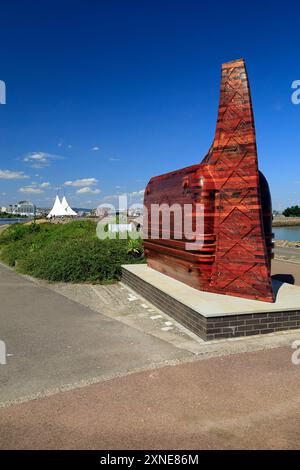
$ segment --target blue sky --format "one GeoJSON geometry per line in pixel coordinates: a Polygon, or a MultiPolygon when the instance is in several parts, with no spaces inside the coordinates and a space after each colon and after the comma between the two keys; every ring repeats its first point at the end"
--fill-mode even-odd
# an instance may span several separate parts
{"type": "Polygon", "coordinates": [[[7,0],[1,2],[0,11],[1,18],[0,39],[1,48],[0,79],[6,82],[8,104],[0,106],[0,206],[22,199],[29,199],[44,207],[50,206],[58,187],[65,191],[73,207],[94,207],[121,192],[134,193],[133,200],[137,199],[151,176],[199,162],[208,150],[214,135],[219,93],[220,63],[242,57],[246,59],[254,106],[260,167],[269,181],[275,209],[300,202],[299,138],[300,122],[300,107],[291,103],[291,83],[300,78],[299,44],[300,40],[299,5],[267,1],[238,2],[201,2],[197,0],[42,0],[7,0]]]}

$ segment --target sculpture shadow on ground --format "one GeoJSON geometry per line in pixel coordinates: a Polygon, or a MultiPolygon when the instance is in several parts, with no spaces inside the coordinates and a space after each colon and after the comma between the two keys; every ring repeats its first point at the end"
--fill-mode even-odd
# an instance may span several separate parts
{"type": "Polygon", "coordinates": [[[293,275],[289,274],[277,274],[272,276],[272,282],[273,290],[275,297],[275,302],[279,291],[279,290],[283,284],[287,283],[290,284],[294,285],[295,283],[295,279],[293,275]]]}

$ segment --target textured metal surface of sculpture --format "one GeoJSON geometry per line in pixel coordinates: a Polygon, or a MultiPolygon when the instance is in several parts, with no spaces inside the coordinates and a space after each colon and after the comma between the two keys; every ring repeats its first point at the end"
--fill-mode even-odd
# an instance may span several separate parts
{"type": "Polygon", "coordinates": [[[222,74],[217,126],[214,141],[208,153],[200,164],[195,165],[152,178],[146,189],[144,202],[147,212],[145,221],[144,245],[148,266],[200,290],[270,302],[274,302],[270,271],[272,254],[272,219],[271,200],[267,181],[258,169],[256,139],[252,106],[248,80],[244,60],[240,59],[222,65],[222,74]],[[170,237],[164,239],[160,220],[159,225],[160,237],[156,238],[151,235],[154,222],[151,215],[151,205],[156,204],[174,205],[193,204],[194,209],[190,218],[196,217],[196,203],[202,204],[204,221],[204,231],[194,238],[203,242],[201,248],[193,250],[186,250],[186,241],[181,226],[171,221],[170,237]]]}

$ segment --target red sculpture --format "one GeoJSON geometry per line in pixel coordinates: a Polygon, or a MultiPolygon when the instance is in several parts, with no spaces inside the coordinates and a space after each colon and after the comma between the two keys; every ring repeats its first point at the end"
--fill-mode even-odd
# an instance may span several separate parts
{"type": "Polygon", "coordinates": [[[270,194],[267,181],[258,169],[255,129],[249,85],[244,61],[242,59],[223,64],[217,126],[213,145],[201,163],[153,178],[149,182],[145,192],[144,241],[145,252],[149,266],[188,285],[200,290],[270,302],[274,302],[270,271],[272,255],[272,215],[270,194]],[[183,209],[185,204],[192,205],[189,222],[195,224],[196,217],[201,211],[204,219],[203,231],[194,235],[195,245],[187,245],[191,242],[183,231],[183,222],[171,216],[169,236],[165,234],[161,216],[154,218],[151,208],[161,204],[178,205],[183,209]],[[152,236],[156,229],[159,236],[152,236]]]}

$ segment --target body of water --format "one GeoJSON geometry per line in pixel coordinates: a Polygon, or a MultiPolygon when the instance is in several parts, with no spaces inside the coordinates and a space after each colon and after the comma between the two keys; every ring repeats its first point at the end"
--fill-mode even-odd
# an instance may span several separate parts
{"type": "Polygon", "coordinates": [[[286,240],[296,242],[300,242],[300,226],[288,226],[286,227],[273,227],[272,231],[275,235],[275,240],[286,240]]]}
{"type": "MultiPolygon", "coordinates": [[[[286,227],[273,227],[272,231],[275,235],[275,240],[285,240],[297,242],[300,242],[300,226],[288,226],[286,227]]],[[[0,218],[0,225],[12,224],[21,222],[25,222],[31,219],[17,218],[0,218]]]]}
{"type": "Polygon", "coordinates": [[[0,225],[12,224],[16,223],[29,221],[31,219],[17,218],[0,218],[0,225]]]}

